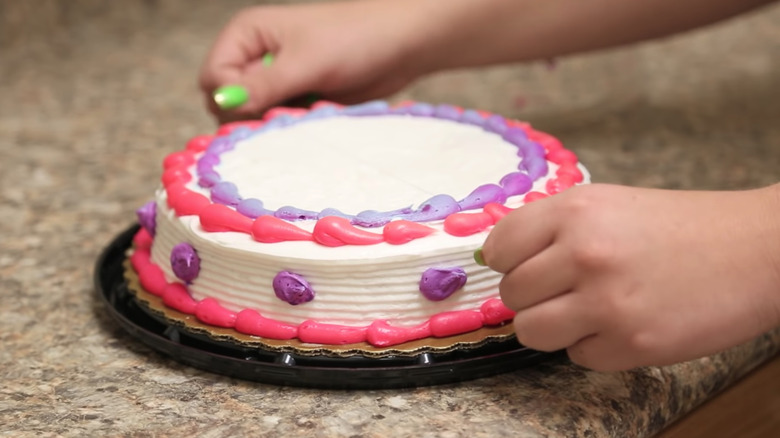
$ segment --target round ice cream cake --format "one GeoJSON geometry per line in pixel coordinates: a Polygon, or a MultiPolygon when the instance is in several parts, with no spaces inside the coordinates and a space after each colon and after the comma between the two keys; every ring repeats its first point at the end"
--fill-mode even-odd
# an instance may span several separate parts
{"type": "Polygon", "coordinates": [[[216,134],[192,138],[183,150],[168,155],[163,162],[162,185],[153,201],[138,209],[140,228],[129,260],[143,290],[158,297],[166,307],[194,317],[201,323],[260,339],[322,345],[366,344],[376,349],[423,339],[447,338],[509,322],[514,314],[499,301],[499,274],[477,264],[472,253],[481,246],[494,224],[514,208],[589,180],[577,157],[552,136],[532,129],[529,125],[484,112],[412,102],[391,106],[384,101],[346,107],[320,101],[310,109],[274,108],[261,120],[223,125],[216,134]]]}

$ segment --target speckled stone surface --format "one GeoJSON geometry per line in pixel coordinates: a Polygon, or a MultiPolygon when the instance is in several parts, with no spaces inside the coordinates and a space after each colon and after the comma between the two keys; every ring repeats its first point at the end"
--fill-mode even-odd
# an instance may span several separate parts
{"type": "MultiPolygon", "coordinates": [[[[133,210],[147,200],[157,184],[160,159],[195,134],[214,129],[195,87],[196,69],[212,38],[231,13],[249,1],[33,1],[0,0],[0,339],[0,436],[402,436],[481,437],[505,435],[537,437],[650,436],[780,351],[780,331],[721,354],[675,366],[609,374],[586,371],[561,358],[499,376],[439,387],[375,391],[332,391],[283,388],[230,379],[183,366],[136,341],[107,316],[92,286],[92,267],[101,249],[133,221],[133,210]]],[[[780,180],[780,7],[776,7],[688,35],[630,48],[564,59],[552,70],[541,64],[452,73],[424,79],[398,97],[484,108],[527,120],[559,136],[580,155],[598,181],[667,188],[732,189],[766,185],[780,180]]]]}

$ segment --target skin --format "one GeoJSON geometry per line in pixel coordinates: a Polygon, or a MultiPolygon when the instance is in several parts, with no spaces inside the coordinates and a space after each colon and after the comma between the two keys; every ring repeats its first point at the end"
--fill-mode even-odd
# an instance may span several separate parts
{"type": "MultiPolygon", "coordinates": [[[[622,370],[645,365],[664,365],[707,355],[734,346],[780,325],[780,184],[753,190],[722,192],[668,191],[593,184],[573,188],[555,196],[536,201],[509,214],[496,225],[484,245],[483,256],[490,268],[504,274],[499,290],[506,305],[517,312],[514,322],[518,339],[530,347],[547,351],[566,349],[573,362],[598,370],[622,370]]],[[[388,96],[421,76],[440,70],[547,58],[656,38],[713,23],[765,4],[769,0],[649,0],[635,3],[621,0],[363,0],[350,2],[249,8],[238,13],[219,34],[201,70],[200,83],[211,111],[222,121],[251,117],[272,106],[314,92],[335,102],[352,103],[388,96]],[[250,92],[250,102],[230,112],[219,111],[210,97],[214,89],[225,84],[243,84],[250,92]],[[260,58],[269,51],[277,55],[273,65],[264,67],[260,58]]]]}

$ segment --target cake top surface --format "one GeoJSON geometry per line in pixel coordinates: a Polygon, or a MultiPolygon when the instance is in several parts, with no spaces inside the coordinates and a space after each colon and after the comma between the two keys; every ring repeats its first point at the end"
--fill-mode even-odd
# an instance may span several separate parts
{"type": "Polygon", "coordinates": [[[291,127],[258,133],[236,143],[235,150],[223,154],[215,170],[235,185],[242,197],[262,200],[266,208],[275,210],[287,205],[317,211],[332,208],[354,215],[366,209],[385,211],[418,205],[435,195],[446,194],[461,200],[477,187],[487,183],[497,184],[503,175],[516,171],[518,163],[517,148],[497,135],[474,126],[447,120],[396,115],[370,117],[338,116],[301,123],[291,127]]]}
{"type": "Polygon", "coordinates": [[[574,154],[552,136],[533,129],[527,124],[486,112],[412,102],[392,106],[385,102],[374,102],[348,107],[321,101],[310,109],[273,108],[260,120],[224,124],[215,135],[202,135],[189,140],[184,150],[169,155],[164,161],[162,201],[180,217],[191,217],[198,232],[211,233],[238,232],[260,243],[311,241],[329,247],[388,243],[399,246],[425,237],[434,238],[442,233],[462,238],[484,232],[512,208],[589,180],[574,154]]]}

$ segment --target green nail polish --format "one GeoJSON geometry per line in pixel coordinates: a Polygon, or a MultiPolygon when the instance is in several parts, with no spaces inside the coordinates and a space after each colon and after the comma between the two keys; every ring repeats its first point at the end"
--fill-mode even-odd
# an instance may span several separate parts
{"type": "Polygon", "coordinates": [[[487,266],[484,260],[484,258],[482,252],[482,248],[478,248],[480,249],[475,250],[473,255],[474,257],[475,262],[480,266],[487,266]]]}
{"type": "Polygon", "coordinates": [[[229,85],[218,88],[214,93],[213,98],[217,105],[222,109],[227,110],[236,108],[244,104],[248,101],[249,95],[247,89],[239,85],[229,85]]]}
{"type": "Polygon", "coordinates": [[[262,62],[263,66],[267,67],[271,66],[274,61],[274,54],[270,52],[264,54],[262,58],[262,62]]]}
{"type": "Polygon", "coordinates": [[[321,100],[321,98],[318,94],[314,93],[309,93],[305,98],[305,102],[307,106],[309,106],[315,103],[320,100],[321,100]]]}

